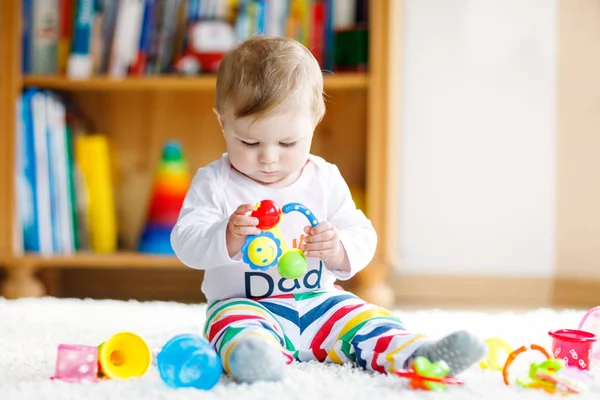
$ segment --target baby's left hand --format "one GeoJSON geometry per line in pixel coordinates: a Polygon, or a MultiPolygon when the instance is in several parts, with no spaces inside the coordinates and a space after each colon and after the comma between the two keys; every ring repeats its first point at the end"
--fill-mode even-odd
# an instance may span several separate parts
{"type": "Polygon", "coordinates": [[[306,226],[304,230],[307,235],[304,240],[304,244],[302,249],[307,257],[317,257],[330,266],[337,266],[344,262],[345,251],[340,241],[339,232],[332,224],[326,221],[322,221],[315,227],[306,226]]]}

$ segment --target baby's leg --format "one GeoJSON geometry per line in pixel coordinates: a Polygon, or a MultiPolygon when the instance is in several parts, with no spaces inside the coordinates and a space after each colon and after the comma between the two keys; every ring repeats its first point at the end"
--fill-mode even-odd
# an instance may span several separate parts
{"type": "Polygon", "coordinates": [[[321,361],[329,361],[338,363],[355,362],[363,368],[384,373],[408,367],[416,356],[423,356],[434,362],[443,360],[449,365],[451,374],[456,375],[480,360],[485,355],[485,348],[482,342],[472,335],[463,331],[456,332],[438,341],[427,340],[425,336],[406,331],[400,319],[386,309],[367,303],[355,296],[349,296],[348,292],[341,291],[327,295],[327,301],[318,306],[312,305],[317,310],[323,310],[319,322],[322,327],[316,334],[310,346],[315,358],[321,361]],[[333,305],[330,307],[322,307],[328,303],[333,305]]]}
{"type": "Polygon", "coordinates": [[[456,375],[462,372],[483,358],[486,351],[485,345],[477,337],[466,331],[456,331],[436,341],[427,341],[421,344],[417,350],[408,358],[407,365],[411,364],[412,360],[418,356],[422,356],[433,362],[444,360],[449,366],[451,375],[456,375]]]}
{"type": "Polygon", "coordinates": [[[416,335],[406,332],[396,323],[377,318],[370,320],[357,330],[356,334],[351,337],[344,338],[355,351],[357,363],[365,368],[382,372],[390,372],[402,368],[410,367],[415,357],[422,356],[433,362],[444,360],[448,365],[452,376],[459,374],[480,360],[485,355],[485,348],[482,342],[473,335],[465,331],[457,331],[437,341],[428,340],[422,335],[416,335]]]}
{"type": "Polygon", "coordinates": [[[281,326],[269,311],[259,303],[248,299],[232,299],[213,303],[207,312],[208,317],[205,327],[205,335],[219,354],[225,371],[239,381],[244,382],[252,382],[261,380],[270,381],[280,380],[283,376],[286,365],[294,361],[292,352],[285,348],[286,344],[286,338],[281,326]]]}
{"type": "Polygon", "coordinates": [[[367,303],[357,297],[350,307],[346,306],[332,314],[333,318],[344,313],[343,309],[352,310],[335,321],[327,321],[323,326],[331,326],[331,331],[323,345],[327,352],[326,361],[338,363],[354,362],[363,368],[383,373],[404,368],[406,362],[411,354],[416,351],[425,340],[425,336],[406,331],[400,319],[386,309],[367,303]]]}

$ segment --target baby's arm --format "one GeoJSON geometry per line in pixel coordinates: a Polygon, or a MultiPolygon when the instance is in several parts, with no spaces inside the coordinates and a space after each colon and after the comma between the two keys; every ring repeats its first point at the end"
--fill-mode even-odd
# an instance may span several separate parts
{"type": "Polygon", "coordinates": [[[376,232],[372,224],[362,211],[357,209],[348,186],[337,167],[331,165],[328,188],[331,188],[328,197],[328,220],[339,232],[340,240],[346,254],[344,262],[332,271],[339,280],[348,280],[367,266],[374,256],[378,240],[376,232]]]}
{"type": "Polygon", "coordinates": [[[217,183],[217,172],[209,166],[198,170],[183,203],[178,220],[171,233],[171,244],[177,256],[183,263],[192,268],[205,270],[216,267],[239,263],[242,261],[231,258],[227,244],[227,229],[229,217],[224,208],[224,193],[217,183]]]}

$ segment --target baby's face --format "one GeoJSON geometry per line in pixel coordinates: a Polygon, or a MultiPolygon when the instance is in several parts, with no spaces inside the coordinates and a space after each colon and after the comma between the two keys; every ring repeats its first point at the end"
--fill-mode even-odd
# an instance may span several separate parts
{"type": "Polygon", "coordinates": [[[314,119],[311,112],[300,112],[296,110],[286,111],[263,117],[257,120],[252,116],[236,119],[225,116],[221,121],[231,164],[239,171],[257,182],[267,185],[289,184],[294,181],[305,164],[310,150],[314,129],[314,119]]]}

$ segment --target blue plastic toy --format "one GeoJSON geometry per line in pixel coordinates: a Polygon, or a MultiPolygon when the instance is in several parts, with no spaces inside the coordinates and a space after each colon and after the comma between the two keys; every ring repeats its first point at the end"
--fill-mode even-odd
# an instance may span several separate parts
{"type": "Polygon", "coordinates": [[[174,337],[165,344],[157,356],[157,367],[162,380],[170,387],[175,388],[191,387],[204,390],[209,390],[213,388],[221,378],[223,371],[220,358],[208,341],[202,336],[191,334],[183,334],[174,337]]]}

